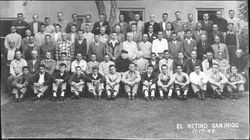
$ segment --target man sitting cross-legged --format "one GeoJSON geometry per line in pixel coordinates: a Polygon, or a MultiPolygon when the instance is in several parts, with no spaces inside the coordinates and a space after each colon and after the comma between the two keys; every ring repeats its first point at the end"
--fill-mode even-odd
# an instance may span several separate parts
{"type": "Polygon", "coordinates": [[[75,99],[79,100],[80,99],[79,95],[82,93],[85,83],[88,79],[86,75],[82,72],[82,68],[80,66],[76,66],[74,71],[76,71],[71,76],[69,80],[69,82],[68,82],[71,87],[71,92],[74,94],[72,98],[70,99],[75,99]]]}
{"type": "Polygon", "coordinates": [[[97,99],[97,100],[101,99],[102,93],[104,91],[104,87],[105,77],[101,74],[99,72],[99,68],[97,66],[93,66],[92,69],[92,73],[88,74],[88,79],[89,77],[88,84],[87,82],[89,92],[93,95],[95,100],[97,99]]]}
{"type": "Polygon", "coordinates": [[[145,97],[146,100],[149,101],[149,95],[151,95],[151,100],[153,101],[155,100],[155,96],[156,86],[157,78],[158,78],[156,73],[153,72],[153,64],[152,66],[151,64],[147,66],[147,68],[146,72],[142,74],[141,78],[142,84],[142,92],[144,93],[145,97]]]}
{"type": "Polygon", "coordinates": [[[121,75],[117,72],[116,71],[115,65],[110,65],[109,68],[109,72],[110,73],[106,74],[106,92],[109,100],[110,99],[115,99],[119,91],[120,84],[119,84],[121,80],[121,75]]]}
{"type": "Polygon", "coordinates": [[[173,82],[171,82],[171,76],[168,70],[168,66],[165,64],[164,63],[161,67],[161,72],[158,76],[158,80],[157,83],[159,91],[160,97],[163,101],[164,99],[164,92],[168,92],[167,99],[170,100],[172,95],[173,90],[174,86],[173,88],[173,82]]]}
{"type": "Polygon", "coordinates": [[[66,90],[67,83],[70,77],[69,73],[66,70],[66,64],[64,63],[60,63],[59,66],[59,71],[54,73],[52,77],[53,85],[52,83],[53,91],[53,96],[52,101],[55,101],[57,97],[57,92],[59,89],[60,87],[61,91],[60,98],[58,98],[62,101],[64,97],[66,90]]]}

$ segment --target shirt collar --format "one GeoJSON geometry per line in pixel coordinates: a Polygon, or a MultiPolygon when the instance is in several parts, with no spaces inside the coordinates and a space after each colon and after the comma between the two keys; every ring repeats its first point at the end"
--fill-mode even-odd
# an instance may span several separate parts
{"type": "Polygon", "coordinates": [[[192,39],[193,38],[187,39],[189,38],[184,39],[187,41],[191,41],[192,39]]]}
{"type": "Polygon", "coordinates": [[[113,44],[118,43],[119,43],[118,40],[113,40],[115,41],[111,40],[110,41],[109,43],[115,43],[113,44]]]}

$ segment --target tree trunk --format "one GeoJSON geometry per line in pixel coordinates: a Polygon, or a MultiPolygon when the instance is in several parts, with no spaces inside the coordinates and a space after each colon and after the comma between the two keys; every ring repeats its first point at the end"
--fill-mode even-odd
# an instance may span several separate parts
{"type": "Polygon", "coordinates": [[[111,0],[110,3],[111,1],[111,6],[110,15],[109,19],[110,27],[113,27],[115,25],[116,21],[116,16],[117,4],[117,0],[111,0]]]}
{"type": "Polygon", "coordinates": [[[98,14],[103,14],[105,16],[105,20],[106,20],[106,16],[107,18],[106,13],[105,6],[103,0],[95,0],[96,6],[97,6],[98,14]]]}

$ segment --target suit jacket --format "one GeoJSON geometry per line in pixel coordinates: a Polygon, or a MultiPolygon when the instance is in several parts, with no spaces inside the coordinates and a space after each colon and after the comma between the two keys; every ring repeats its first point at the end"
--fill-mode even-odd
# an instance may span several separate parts
{"type": "MultiPolygon", "coordinates": [[[[51,82],[51,77],[49,73],[45,72],[44,79],[45,82],[42,84],[46,85],[49,85],[51,82]]],[[[32,80],[32,84],[37,83],[38,82],[40,77],[39,73],[37,73],[33,76],[32,80]]]]}
{"type": "Polygon", "coordinates": [[[156,62],[154,65],[153,64],[151,60],[149,62],[149,66],[150,64],[153,65],[154,66],[153,70],[154,69],[153,71],[158,74],[160,72],[159,69],[159,61],[157,59],[156,62]]]}
{"type": "Polygon", "coordinates": [[[196,65],[200,65],[202,71],[202,63],[201,65],[202,61],[200,59],[196,59],[195,63],[193,63],[191,58],[187,60],[186,63],[186,69],[187,67],[186,72],[189,76],[190,73],[194,71],[195,64],[196,65]]]}
{"type": "Polygon", "coordinates": [[[189,30],[194,31],[196,28],[196,23],[193,21],[191,24],[189,21],[187,22],[186,23],[188,27],[188,29],[191,29],[189,30]]]}
{"type": "Polygon", "coordinates": [[[197,44],[197,59],[203,60],[204,59],[203,56],[205,54],[209,51],[211,51],[213,54],[213,50],[210,43],[209,42],[205,42],[205,45],[203,46],[201,41],[200,40],[197,44]]]}
{"type": "Polygon", "coordinates": [[[218,59],[218,52],[221,51],[224,53],[224,57],[223,58],[227,59],[229,62],[229,58],[228,49],[226,45],[227,44],[219,43],[219,47],[218,48],[218,44],[214,44],[211,46],[213,50],[214,54],[214,59],[218,59]]]}
{"type": "Polygon", "coordinates": [[[92,53],[95,53],[96,55],[96,59],[98,62],[102,62],[104,60],[104,56],[106,53],[107,52],[106,45],[105,43],[99,41],[99,45],[97,47],[95,43],[96,42],[94,42],[89,45],[88,57],[90,61],[90,57],[92,53]]]}
{"type": "Polygon", "coordinates": [[[173,63],[173,72],[175,73],[177,69],[176,68],[178,64],[183,66],[183,72],[187,73],[186,72],[187,68],[187,59],[184,58],[182,64],[179,59],[175,59],[173,63]]]}
{"type": "Polygon", "coordinates": [[[208,19],[207,25],[204,21],[204,20],[201,21],[202,27],[201,29],[207,31],[208,35],[211,31],[212,33],[212,29],[213,21],[209,20],[208,19]]]}
{"type": "Polygon", "coordinates": [[[217,32],[210,32],[212,33],[208,34],[208,42],[209,40],[210,44],[214,44],[215,43],[214,38],[217,34],[218,35],[220,39],[220,42],[223,43],[224,43],[224,37],[223,33],[219,32],[215,33],[217,32]]]}
{"type": "Polygon", "coordinates": [[[87,56],[87,40],[84,38],[81,44],[78,42],[79,38],[76,40],[75,41],[75,55],[77,52],[81,52],[83,56],[83,59],[86,60],[87,56]]]}
{"type": "Polygon", "coordinates": [[[68,33],[67,35],[67,39],[73,42],[76,40],[80,39],[79,38],[79,37],[78,33],[75,33],[75,37],[74,41],[72,41],[71,38],[72,33],[68,33]]]}
{"type": "Polygon", "coordinates": [[[168,44],[169,50],[169,52],[173,59],[177,59],[178,55],[178,53],[183,51],[183,43],[179,41],[177,41],[176,45],[172,42],[174,41],[170,41],[168,44]]]}
{"type": "Polygon", "coordinates": [[[133,37],[132,40],[136,42],[137,43],[141,42],[142,38],[142,34],[141,33],[137,31],[133,37]]]}
{"type": "Polygon", "coordinates": [[[100,26],[106,27],[106,32],[105,32],[108,36],[110,33],[110,31],[109,22],[103,22],[102,25],[100,25],[100,21],[96,22],[95,21],[93,28],[92,33],[96,34],[100,34],[100,27],[102,27],[100,26]]]}
{"type": "Polygon", "coordinates": [[[200,30],[200,31],[199,35],[197,30],[194,30],[192,34],[192,38],[194,39],[198,42],[199,42],[201,38],[200,35],[205,34],[208,38],[207,34],[207,31],[203,30],[200,30]]]}
{"type": "Polygon", "coordinates": [[[167,39],[169,43],[172,39],[172,36],[171,35],[173,31],[171,29],[169,35],[166,30],[164,31],[163,32],[163,38],[167,39]]]}
{"type": "MultiPolygon", "coordinates": [[[[160,31],[160,27],[158,23],[156,22],[154,22],[153,27],[153,32],[156,34],[158,34],[158,31],[160,31]]],[[[144,26],[145,26],[144,31],[144,33],[147,33],[148,31],[149,24],[150,25],[152,24],[150,22],[146,22],[144,26]]]]}
{"type": "Polygon", "coordinates": [[[114,47],[113,44],[109,41],[107,44],[107,53],[111,56],[116,58],[117,59],[120,55],[122,47],[121,48],[120,42],[116,42],[114,47]]]}
{"type": "Polygon", "coordinates": [[[125,34],[119,33],[118,36],[118,41],[121,43],[125,41],[125,34]]]}
{"type": "MultiPolygon", "coordinates": [[[[164,31],[163,28],[163,21],[159,22],[160,31],[164,31]]],[[[169,21],[165,22],[167,23],[169,21]]],[[[172,26],[172,23],[171,24],[172,26]]],[[[165,28],[166,30],[166,27],[165,28]]],[[[165,24],[165,25],[166,25],[166,24],[165,24]]]]}
{"type": "Polygon", "coordinates": [[[148,73],[147,72],[143,72],[145,73],[142,73],[141,77],[141,81],[142,83],[146,81],[149,81],[147,82],[152,81],[152,83],[156,83],[158,79],[158,74],[154,72],[148,77],[148,73]]]}
{"type": "MultiPolygon", "coordinates": [[[[32,33],[32,35],[35,35],[34,30],[33,22],[34,23],[33,21],[28,24],[28,29],[30,29],[32,33]]],[[[39,33],[40,29],[40,26],[43,22],[38,21],[37,28],[39,33]]]]}
{"type": "Polygon", "coordinates": [[[153,40],[157,39],[157,34],[154,33],[150,36],[148,32],[147,32],[149,39],[148,37],[148,41],[152,43],[153,41],[153,40]]]}
{"type": "Polygon", "coordinates": [[[52,78],[52,82],[55,82],[55,79],[63,79],[64,80],[63,83],[67,83],[70,77],[70,74],[69,73],[65,71],[61,77],[60,72],[61,71],[56,71],[58,72],[53,73],[51,80],[52,78]]]}
{"type": "MultiPolygon", "coordinates": [[[[144,22],[139,20],[137,24],[137,31],[143,33],[144,31],[144,22]]],[[[130,24],[129,22],[130,28],[132,23],[136,23],[136,21],[130,21],[130,24]]]]}
{"type": "Polygon", "coordinates": [[[121,22],[117,23],[118,24],[121,26],[121,32],[122,34],[126,34],[129,30],[129,24],[126,22],[119,23],[121,22]]]}
{"type": "Polygon", "coordinates": [[[63,33],[61,32],[58,33],[57,41],[55,41],[55,32],[51,34],[51,38],[53,43],[55,44],[60,41],[62,41],[61,35],[63,33]]]}
{"type": "Polygon", "coordinates": [[[184,41],[186,37],[186,36],[185,32],[181,31],[182,32],[178,32],[177,35],[177,40],[182,41],[184,41]]]}
{"type": "Polygon", "coordinates": [[[190,43],[189,45],[188,43],[185,39],[183,42],[183,46],[184,54],[186,57],[190,57],[191,52],[196,48],[197,48],[197,43],[193,38],[190,43]]]}

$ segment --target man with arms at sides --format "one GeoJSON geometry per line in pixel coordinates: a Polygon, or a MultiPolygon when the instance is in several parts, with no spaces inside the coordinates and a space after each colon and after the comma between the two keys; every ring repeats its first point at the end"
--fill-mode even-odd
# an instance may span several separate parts
{"type": "Polygon", "coordinates": [[[120,55],[122,48],[121,44],[118,40],[117,38],[119,37],[116,35],[119,35],[115,32],[113,32],[109,35],[111,36],[109,41],[107,43],[107,52],[111,58],[112,61],[115,61],[120,55]]]}
{"type": "Polygon", "coordinates": [[[146,100],[149,101],[149,96],[150,96],[152,101],[156,100],[155,99],[156,85],[158,78],[158,77],[157,73],[154,73],[153,70],[153,65],[148,65],[147,68],[146,72],[143,73],[141,77],[142,87],[142,92],[144,95],[146,100]]]}
{"type": "Polygon", "coordinates": [[[11,84],[17,76],[22,74],[22,69],[24,66],[28,66],[27,65],[26,59],[25,61],[22,57],[22,54],[18,49],[15,53],[15,59],[11,61],[10,66],[9,73],[10,75],[7,80],[6,87],[7,92],[10,92],[11,90],[11,84]]]}
{"type": "Polygon", "coordinates": [[[238,99],[240,94],[242,94],[244,91],[244,85],[246,81],[246,80],[243,76],[243,75],[239,73],[237,67],[234,65],[231,66],[231,71],[228,76],[228,78],[227,91],[228,91],[230,95],[230,99],[238,99]]]}
{"type": "Polygon", "coordinates": [[[140,73],[137,71],[136,70],[135,64],[134,63],[130,63],[129,66],[129,70],[123,74],[122,79],[122,81],[125,85],[125,90],[128,96],[128,100],[134,100],[136,95],[137,95],[138,90],[141,79],[140,73]]]}
{"type": "Polygon", "coordinates": [[[186,34],[187,30],[189,30],[187,24],[185,23],[183,24],[182,25],[182,30],[178,32],[177,31],[178,40],[183,42],[186,38],[187,35],[186,34]]]}
{"type": "Polygon", "coordinates": [[[83,35],[84,37],[87,41],[86,43],[87,47],[87,53],[89,50],[89,45],[95,41],[94,38],[94,34],[91,32],[90,27],[88,24],[85,26],[85,30],[83,35]]]}
{"type": "Polygon", "coordinates": [[[50,19],[49,17],[45,17],[45,23],[44,21],[45,25],[45,31],[47,34],[51,34],[55,32],[54,26],[52,24],[51,26],[50,19]]]}
{"type": "Polygon", "coordinates": [[[62,63],[66,64],[66,67],[64,68],[66,72],[70,72],[71,62],[70,60],[67,60],[67,53],[66,52],[62,52],[60,56],[60,59],[56,61],[56,64],[55,71],[59,71],[60,69],[60,64],[62,63]]]}
{"type": "Polygon", "coordinates": [[[9,43],[9,42],[13,41],[11,42],[14,42],[15,46],[14,48],[16,49],[20,49],[22,40],[22,37],[18,34],[16,32],[16,28],[15,26],[11,26],[10,30],[11,28],[11,33],[6,36],[4,41],[4,45],[6,49],[9,49],[10,48],[9,43]]]}
{"type": "Polygon", "coordinates": [[[227,77],[228,74],[230,69],[229,61],[227,59],[223,58],[223,52],[218,52],[218,58],[216,60],[218,63],[218,67],[219,71],[227,77]]]}
{"type": "Polygon", "coordinates": [[[92,73],[88,74],[89,80],[87,84],[88,88],[89,91],[91,95],[93,95],[95,100],[100,100],[102,95],[102,93],[104,90],[104,84],[105,80],[106,80],[104,76],[97,71],[99,71],[98,67],[94,66],[93,68],[92,66],[92,73]]]}
{"type": "Polygon", "coordinates": [[[12,26],[15,26],[17,30],[15,31],[20,35],[21,35],[22,38],[26,37],[25,36],[25,30],[28,26],[28,23],[25,21],[23,15],[24,17],[23,13],[18,13],[17,16],[17,20],[15,21],[13,21],[12,26]]]}
{"type": "Polygon", "coordinates": [[[142,52],[143,58],[147,59],[148,60],[149,60],[151,56],[152,44],[152,43],[148,41],[148,34],[145,34],[144,32],[142,39],[142,40],[138,45],[138,50],[142,52]]]}
{"type": "Polygon", "coordinates": [[[105,54],[104,59],[105,60],[101,62],[99,66],[99,73],[103,75],[104,76],[106,76],[109,72],[109,67],[110,65],[114,65],[116,64],[112,61],[110,61],[110,57],[109,54],[105,54]]]}
{"type": "Polygon", "coordinates": [[[188,27],[189,30],[194,31],[196,27],[196,22],[195,24],[193,17],[194,19],[193,14],[189,13],[187,16],[188,20],[186,23],[188,27]]]}
{"type": "Polygon", "coordinates": [[[228,23],[233,23],[234,27],[233,28],[236,33],[239,34],[241,30],[240,19],[236,18],[235,15],[235,11],[233,10],[229,10],[229,19],[227,19],[228,23]]]}
{"type": "Polygon", "coordinates": [[[86,14],[85,19],[86,19],[85,22],[83,22],[81,26],[81,31],[82,29],[85,33],[87,31],[85,31],[87,24],[90,28],[90,31],[92,31],[93,27],[93,22],[91,21],[92,17],[92,15],[90,14],[86,14]]]}
{"type": "Polygon", "coordinates": [[[83,91],[85,83],[86,83],[90,80],[89,79],[87,75],[84,75],[86,74],[81,71],[83,71],[80,66],[76,66],[74,71],[75,71],[71,76],[68,82],[70,86],[70,90],[73,94],[73,98],[72,96],[71,99],[75,99],[79,100],[80,99],[80,95],[83,94],[83,91]]]}
{"type": "Polygon", "coordinates": [[[34,75],[38,72],[40,63],[40,59],[38,57],[38,51],[34,50],[32,50],[31,53],[32,59],[27,62],[28,64],[27,63],[29,71],[32,75],[34,75]]]}
{"type": "Polygon", "coordinates": [[[207,31],[207,32],[209,35],[212,31],[213,21],[209,20],[209,14],[208,13],[204,13],[203,16],[203,20],[201,21],[202,27],[201,29],[207,31]]]}
{"type": "Polygon", "coordinates": [[[173,59],[177,59],[178,55],[178,53],[183,51],[183,44],[182,42],[177,40],[177,33],[175,32],[173,32],[171,33],[172,39],[168,44],[169,50],[170,55],[171,53],[171,58],[173,59]]]}
{"type": "Polygon", "coordinates": [[[160,31],[163,31],[163,33],[166,29],[167,24],[166,26],[167,22],[168,24],[168,13],[163,13],[162,16],[162,21],[159,23],[160,31]]]}
{"type": "Polygon", "coordinates": [[[77,29],[76,25],[72,25],[71,28],[71,29],[70,33],[67,33],[67,39],[72,42],[73,46],[74,44],[76,39],[77,40],[79,37],[77,33],[77,29]]]}
{"type": "Polygon", "coordinates": [[[52,59],[53,59],[57,58],[55,57],[56,51],[56,46],[52,43],[51,38],[51,36],[49,35],[45,35],[45,43],[40,46],[40,51],[39,49],[40,57],[41,59],[45,59],[46,57],[46,53],[49,52],[51,53],[52,59]]]}
{"type": "Polygon", "coordinates": [[[61,63],[59,66],[59,71],[58,71],[54,73],[53,72],[52,79],[52,90],[53,94],[52,101],[55,101],[57,97],[57,93],[60,87],[60,91],[61,91],[59,100],[63,101],[64,99],[64,97],[66,90],[67,83],[70,77],[70,75],[66,69],[66,65],[65,63],[61,63]]]}
{"type": "Polygon", "coordinates": [[[202,68],[203,72],[208,73],[209,69],[212,68],[212,64],[214,63],[218,63],[213,57],[213,53],[210,51],[208,51],[206,55],[206,60],[205,58],[202,62],[202,68]]]}
{"type": "Polygon", "coordinates": [[[191,30],[187,30],[186,33],[187,37],[186,38],[183,42],[183,49],[185,57],[189,59],[190,57],[190,55],[193,50],[197,50],[197,43],[194,39],[193,40],[191,36],[192,34],[191,30]]]}
{"type": "Polygon", "coordinates": [[[197,40],[196,41],[196,42],[200,42],[201,38],[201,35],[206,35],[207,38],[207,31],[201,29],[202,27],[202,26],[201,22],[197,22],[199,23],[196,23],[196,27],[193,31],[193,39],[197,40]]]}
{"type": "Polygon", "coordinates": [[[61,29],[61,25],[59,24],[55,24],[55,26],[54,24],[55,32],[51,34],[51,36],[53,44],[58,45],[58,42],[62,40],[61,36],[62,34],[61,29]]]}
{"type": "MultiPolygon", "coordinates": [[[[148,36],[148,41],[152,43],[153,41],[153,40],[157,39],[157,35],[158,34],[154,33],[154,30],[153,25],[149,25],[148,28],[147,32],[146,33],[148,36]]],[[[163,30],[163,32],[164,32],[164,31],[163,30]]]]}
{"type": "MultiPolygon", "coordinates": [[[[171,22],[167,22],[166,25],[166,30],[163,31],[163,38],[167,39],[169,43],[172,39],[172,36],[171,38],[172,32],[175,32],[172,30],[172,26],[171,22]]],[[[176,32],[176,34],[177,34],[177,33],[176,32]]]]}
{"type": "Polygon", "coordinates": [[[96,54],[91,54],[91,59],[87,64],[87,68],[86,72],[87,74],[92,73],[92,67],[97,66],[98,68],[100,63],[96,61],[96,54]]]}
{"type": "Polygon", "coordinates": [[[206,60],[206,54],[208,51],[213,52],[213,50],[210,43],[208,42],[207,37],[205,34],[201,34],[200,38],[201,36],[200,42],[197,43],[197,58],[203,61],[205,58],[206,60]]]}
{"type": "Polygon", "coordinates": [[[189,77],[190,77],[191,86],[194,92],[198,97],[199,100],[205,100],[205,96],[207,89],[207,83],[209,79],[208,75],[205,73],[201,71],[201,67],[198,63],[194,66],[194,70],[196,71],[191,72],[189,77]]]}
{"type": "Polygon", "coordinates": [[[178,54],[178,58],[174,60],[173,65],[173,71],[174,73],[177,72],[177,68],[176,70],[177,65],[181,65],[183,70],[182,71],[186,73],[187,73],[187,60],[184,56],[184,53],[183,52],[179,52],[178,54]]]}
{"type": "Polygon", "coordinates": [[[131,26],[132,40],[137,43],[139,43],[140,42],[142,38],[142,34],[137,30],[137,27],[135,23],[132,23],[131,26]]]}
{"type": "Polygon", "coordinates": [[[213,63],[212,66],[212,68],[210,72],[208,72],[209,78],[210,76],[209,84],[211,87],[213,91],[213,95],[212,95],[215,99],[217,95],[220,99],[225,99],[225,97],[221,94],[223,94],[223,90],[226,85],[228,81],[225,75],[220,72],[218,68],[218,64],[217,63],[213,63]]]}
{"type": "Polygon", "coordinates": [[[159,62],[159,68],[161,73],[161,67],[164,63],[165,64],[168,66],[168,71],[172,76],[173,72],[173,59],[170,58],[170,54],[168,50],[166,50],[164,51],[164,55],[163,60],[162,58],[159,62]]]}
{"type": "Polygon", "coordinates": [[[78,52],[76,54],[76,60],[72,61],[71,66],[71,72],[74,73],[76,69],[76,68],[78,65],[81,69],[83,74],[84,73],[85,73],[87,69],[87,62],[86,61],[82,59],[82,53],[78,52]]]}
{"type": "MultiPolygon", "coordinates": [[[[58,59],[62,56],[60,56],[62,52],[66,52],[67,60],[71,61],[72,59],[73,61],[75,51],[74,48],[73,43],[69,40],[67,39],[67,35],[64,31],[64,33],[62,33],[61,38],[62,36],[62,40],[58,42],[58,44],[56,48],[56,52],[55,56],[56,60],[60,60],[58,59]]],[[[72,27],[74,27],[73,25],[72,27]]]]}
{"type": "Polygon", "coordinates": [[[182,25],[185,23],[183,22],[182,21],[181,16],[181,12],[180,11],[176,11],[175,14],[176,20],[172,22],[173,28],[173,29],[175,32],[179,32],[183,30],[182,25]]]}
{"type": "Polygon", "coordinates": [[[107,42],[109,39],[109,35],[106,34],[105,31],[106,33],[106,28],[104,27],[100,27],[100,41],[104,43],[108,43],[107,42]]]}
{"type": "Polygon", "coordinates": [[[35,44],[40,47],[41,46],[45,43],[45,37],[47,34],[45,31],[45,25],[43,22],[40,26],[40,28],[39,32],[35,34],[34,39],[35,37],[35,44]]]}
{"type": "Polygon", "coordinates": [[[43,99],[45,91],[47,91],[48,88],[51,83],[51,78],[50,74],[46,72],[45,66],[44,64],[40,64],[39,67],[39,72],[33,76],[32,81],[32,87],[34,91],[34,95],[36,95],[31,99],[34,100],[43,99]]]}
{"type": "Polygon", "coordinates": [[[132,32],[128,32],[127,35],[127,40],[122,43],[122,50],[126,50],[128,53],[128,57],[131,61],[135,60],[137,56],[136,57],[138,50],[138,48],[136,42],[135,43],[132,39],[133,35],[132,32]]]}
{"type": "Polygon", "coordinates": [[[42,64],[45,66],[45,70],[48,74],[52,75],[54,73],[56,65],[56,61],[53,59],[52,58],[51,52],[47,51],[49,52],[46,52],[46,58],[41,61],[41,65],[42,64]]]}
{"type": "Polygon", "coordinates": [[[121,76],[117,71],[116,73],[116,68],[114,64],[113,64],[109,66],[109,72],[110,73],[106,74],[105,79],[106,77],[106,91],[108,99],[112,99],[114,100],[117,96],[119,92],[121,77],[121,76]]]}
{"type": "Polygon", "coordinates": [[[12,84],[13,90],[12,88],[12,93],[15,95],[14,102],[21,102],[22,98],[23,100],[24,95],[27,91],[27,89],[30,85],[32,78],[31,74],[30,74],[27,66],[24,66],[22,69],[22,74],[16,77],[12,84]]]}
{"type": "Polygon", "coordinates": [[[151,24],[153,26],[153,30],[156,35],[160,30],[160,27],[158,23],[156,22],[155,21],[155,15],[154,14],[150,14],[149,19],[149,21],[145,23],[144,28],[145,26],[144,31],[145,34],[148,30],[148,28],[151,24]]]}
{"type": "Polygon", "coordinates": [[[156,53],[159,57],[158,53],[161,53],[165,50],[169,50],[168,43],[168,41],[167,40],[163,38],[163,34],[162,31],[159,31],[158,34],[158,38],[153,41],[152,46],[152,52],[156,53]]]}
{"type": "Polygon", "coordinates": [[[105,27],[106,28],[106,32],[105,32],[108,36],[110,33],[110,31],[109,22],[106,22],[105,19],[105,15],[104,14],[100,14],[99,17],[99,21],[94,23],[93,29],[92,32],[93,33],[96,35],[96,34],[100,34],[100,29],[101,27],[105,27]]]}
{"type": "Polygon", "coordinates": [[[129,23],[130,27],[132,23],[136,23],[137,27],[137,31],[140,32],[141,32],[141,35],[144,31],[144,22],[140,20],[140,14],[139,13],[135,13],[134,16],[134,20],[129,23]]]}
{"type": "Polygon", "coordinates": [[[129,24],[128,23],[124,21],[124,16],[125,15],[121,14],[119,16],[119,22],[116,24],[119,24],[121,28],[121,32],[122,34],[126,34],[128,32],[129,28],[129,24]]]}
{"type": "Polygon", "coordinates": [[[87,60],[87,39],[84,38],[84,34],[82,30],[79,30],[78,33],[79,38],[76,40],[75,39],[75,43],[74,46],[75,44],[75,49],[74,53],[76,54],[76,52],[81,52],[83,55],[83,59],[86,60],[87,60]]]}
{"type": "Polygon", "coordinates": [[[217,24],[219,28],[219,31],[224,32],[225,32],[229,29],[227,29],[228,24],[227,20],[222,17],[222,11],[217,11],[216,14],[216,18],[214,20],[214,24],[217,24]]]}
{"type": "MultiPolygon", "coordinates": [[[[104,59],[104,55],[107,53],[106,44],[102,42],[100,42],[100,35],[96,34],[98,35],[94,35],[95,42],[91,43],[89,46],[88,56],[91,56],[92,53],[95,53],[97,57],[97,61],[100,62],[102,62],[104,59]]],[[[89,59],[90,61],[90,58],[89,59]]]]}
{"type": "Polygon", "coordinates": [[[113,27],[115,27],[114,30],[117,34],[119,42],[122,43],[125,41],[125,35],[128,33],[125,34],[121,33],[121,26],[118,24],[117,24],[113,27]]]}
{"type": "Polygon", "coordinates": [[[164,99],[164,95],[168,94],[167,95],[167,99],[170,100],[172,96],[173,88],[174,90],[173,84],[173,80],[171,80],[172,77],[168,71],[168,66],[165,64],[164,63],[161,67],[161,73],[159,73],[158,78],[157,84],[158,86],[160,97],[163,101],[164,99]]]}
{"type": "Polygon", "coordinates": [[[72,21],[68,23],[66,29],[66,33],[70,33],[71,31],[71,27],[72,25],[76,25],[76,29],[79,30],[81,27],[82,22],[81,24],[81,22],[77,20],[77,17],[78,15],[74,13],[73,15],[72,13],[72,21]]]}
{"type": "Polygon", "coordinates": [[[219,36],[215,36],[214,40],[215,38],[215,43],[211,46],[213,50],[214,54],[214,58],[217,59],[218,57],[218,52],[223,52],[224,56],[223,58],[227,59],[229,62],[229,58],[228,49],[226,45],[226,44],[220,42],[220,40],[219,36]]]}
{"type": "Polygon", "coordinates": [[[39,52],[39,48],[34,42],[34,38],[35,37],[31,36],[29,38],[29,43],[25,45],[22,49],[23,58],[27,60],[28,62],[31,58],[32,60],[32,56],[31,52],[34,50],[37,50],[35,51],[39,52]]]}
{"type": "Polygon", "coordinates": [[[196,51],[192,51],[191,54],[191,58],[187,60],[187,64],[185,65],[187,65],[187,69],[186,72],[188,75],[195,70],[195,66],[198,65],[199,65],[201,70],[202,70],[202,64],[201,66],[202,61],[201,60],[197,58],[197,52],[196,51]]]}
{"type": "Polygon", "coordinates": [[[62,12],[58,12],[57,17],[57,21],[54,22],[54,26],[59,24],[61,28],[62,33],[63,32],[66,32],[67,23],[69,23],[65,20],[64,15],[64,13],[62,12]]]}

